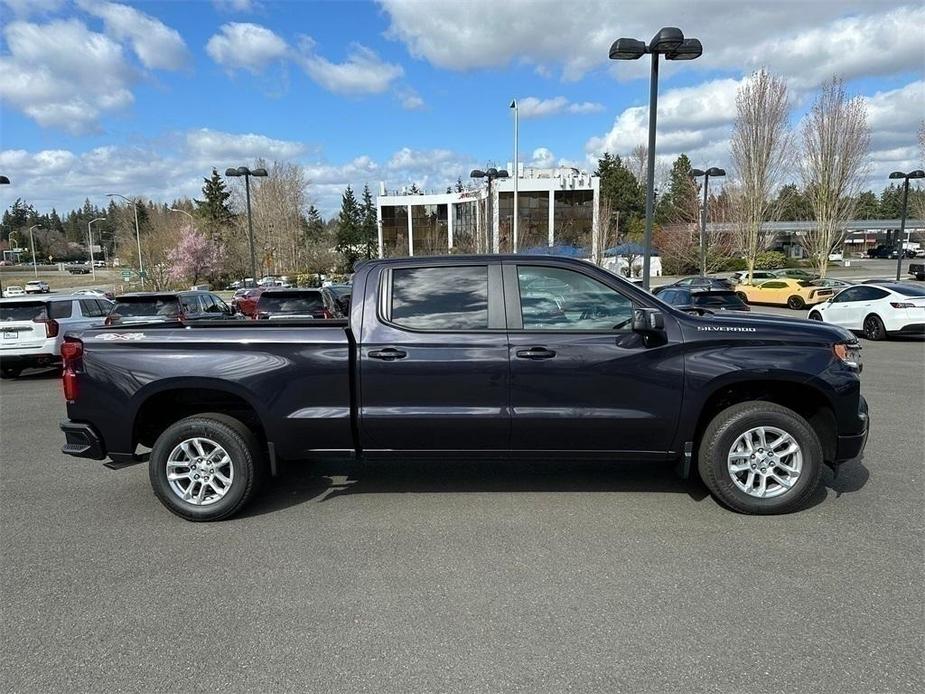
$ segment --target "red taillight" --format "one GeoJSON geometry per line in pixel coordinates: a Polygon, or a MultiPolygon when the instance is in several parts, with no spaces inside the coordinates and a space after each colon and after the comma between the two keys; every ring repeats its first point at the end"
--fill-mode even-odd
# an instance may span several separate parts
{"type": "Polygon", "coordinates": [[[914,308],[915,304],[908,302],[890,302],[890,305],[894,308],[901,309],[914,308]]]}
{"type": "Polygon", "coordinates": [[[33,319],[33,323],[40,323],[44,324],[47,338],[53,337],[57,337],[59,330],[59,323],[53,319],[45,317],[44,311],[40,316],[33,319]]]}
{"type": "Polygon", "coordinates": [[[78,395],[77,366],[83,354],[83,344],[78,340],[66,340],[61,347],[61,353],[63,365],[62,376],[62,380],[64,395],[67,401],[71,402],[76,400],[78,395]]]}

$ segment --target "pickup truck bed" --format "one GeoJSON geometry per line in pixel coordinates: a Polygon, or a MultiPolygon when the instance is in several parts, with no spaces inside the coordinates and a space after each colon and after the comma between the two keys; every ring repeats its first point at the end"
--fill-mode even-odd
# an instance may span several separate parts
{"type": "Polygon", "coordinates": [[[111,460],[115,467],[143,460],[149,447],[152,485],[169,510],[192,520],[224,519],[251,497],[261,470],[276,471],[276,462],[340,455],[360,458],[513,456],[678,461],[682,475],[696,468],[720,501],[742,512],[767,513],[796,509],[816,485],[822,463],[834,465],[859,455],[867,436],[867,411],[860,390],[857,340],[847,331],[817,322],[762,316],[694,316],[671,308],[640,288],[582,261],[532,256],[460,256],[382,260],[362,264],[355,275],[349,320],[215,322],[109,327],[68,336],[63,352],[68,418],[63,424],[69,455],[111,460]],[[790,451],[787,441],[799,441],[778,483],[766,477],[777,463],[767,431],[785,432],[778,451],[790,451]],[[219,482],[213,494],[196,475],[228,475],[233,467],[240,484],[219,482]],[[755,446],[754,468],[731,470],[743,447],[755,446]],[[225,472],[207,467],[226,454],[225,472]]]}

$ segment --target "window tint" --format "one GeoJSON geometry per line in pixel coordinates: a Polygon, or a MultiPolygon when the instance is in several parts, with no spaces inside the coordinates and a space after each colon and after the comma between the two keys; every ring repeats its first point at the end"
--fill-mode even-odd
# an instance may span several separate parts
{"type": "Polygon", "coordinates": [[[179,300],[182,312],[186,314],[196,314],[201,313],[203,309],[198,295],[183,295],[179,300]]]}
{"type": "Polygon", "coordinates": [[[675,298],[677,294],[677,290],[670,289],[666,289],[659,292],[655,295],[660,299],[666,303],[671,304],[675,304],[675,298]]]}
{"type": "Polygon", "coordinates": [[[55,319],[69,318],[72,316],[73,308],[73,303],[70,299],[66,301],[51,301],[48,305],[48,313],[50,318],[55,319]]]}
{"type": "Polygon", "coordinates": [[[81,299],[79,303],[80,303],[81,312],[84,317],[99,317],[103,315],[101,312],[98,302],[93,299],[81,299]]]}
{"type": "Polygon", "coordinates": [[[863,288],[861,287],[853,287],[844,290],[835,296],[832,300],[833,303],[839,303],[850,302],[860,300],[863,288]]]}
{"type": "Polygon", "coordinates": [[[212,295],[212,299],[216,308],[217,312],[225,314],[230,314],[231,312],[230,308],[219,296],[212,295]]]}
{"type": "Polygon", "coordinates": [[[615,290],[579,272],[557,268],[536,266],[518,266],[518,274],[523,324],[524,330],[611,330],[628,326],[632,322],[633,306],[630,300],[615,290]]]}
{"type": "Polygon", "coordinates": [[[713,292],[693,295],[693,305],[709,308],[730,308],[732,307],[739,308],[745,305],[742,301],[733,291],[725,292],[713,292]]]}
{"type": "Polygon", "coordinates": [[[15,321],[30,321],[39,316],[45,312],[45,306],[44,302],[32,301],[31,302],[13,303],[0,303],[0,322],[15,321]]]}
{"type": "Polygon", "coordinates": [[[488,266],[466,266],[459,267],[404,268],[392,270],[391,319],[394,323],[411,328],[425,330],[467,330],[486,329],[488,325],[488,266]]]}
{"type": "Polygon", "coordinates": [[[882,289],[878,288],[870,287],[866,287],[865,290],[866,290],[863,298],[867,300],[878,300],[888,296],[888,292],[882,289]]]}
{"type": "Polygon", "coordinates": [[[106,300],[98,299],[96,301],[98,305],[100,312],[100,316],[108,316],[110,311],[112,307],[112,303],[106,300]]]}
{"type": "Polygon", "coordinates": [[[113,313],[124,319],[136,317],[167,317],[176,318],[178,311],[177,298],[168,296],[147,296],[143,297],[125,297],[117,300],[112,310],[113,313]]]}
{"type": "Polygon", "coordinates": [[[896,285],[891,287],[894,291],[905,296],[912,297],[925,297],[925,288],[908,285],[896,285]]]}
{"type": "Polygon", "coordinates": [[[775,281],[770,281],[762,284],[759,288],[766,289],[776,289],[785,288],[788,286],[785,282],[775,281]]]}
{"type": "Polygon", "coordinates": [[[300,292],[267,292],[260,297],[257,311],[274,315],[304,315],[313,316],[317,313],[320,318],[324,308],[321,291],[302,291],[300,292]]]}

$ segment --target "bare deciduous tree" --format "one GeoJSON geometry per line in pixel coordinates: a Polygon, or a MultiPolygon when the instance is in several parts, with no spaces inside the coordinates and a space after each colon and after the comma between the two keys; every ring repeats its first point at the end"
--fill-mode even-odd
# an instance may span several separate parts
{"type": "Polygon", "coordinates": [[[739,224],[741,237],[740,244],[745,256],[750,282],[756,258],[761,248],[761,226],[772,214],[772,196],[790,154],[792,135],[788,126],[789,112],[789,100],[787,88],[783,79],[764,70],[758,70],[739,87],[736,98],[736,115],[731,143],[731,151],[737,198],[737,211],[735,215],[739,224]]]}
{"type": "Polygon", "coordinates": [[[646,144],[637,144],[631,151],[627,159],[626,165],[634,176],[639,184],[644,186],[646,182],[647,160],[647,154],[648,150],[646,144]]]}
{"type": "Polygon", "coordinates": [[[815,226],[802,237],[801,242],[818,273],[824,277],[826,273],[828,257],[832,250],[843,241],[847,231],[847,223],[852,217],[857,196],[866,177],[870,137],[865,101],[860,97],[849,98],[839,77],[835,77],[822,85],[821,90],[811,110],[804,119],[801,130],[802,142],[801,172],[805,189],[814,212],[815,226]]]}

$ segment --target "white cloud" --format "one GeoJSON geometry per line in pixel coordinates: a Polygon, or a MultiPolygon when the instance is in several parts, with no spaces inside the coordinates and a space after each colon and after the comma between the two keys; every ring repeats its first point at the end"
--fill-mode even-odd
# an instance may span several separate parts
{"type": "Polygon", "coordinates": [[[407,110],[420,110],[425,108],[425,103],[422,97],[413,89],[405,87],[396,90],[396,95],[402,107],[407,110]]]}
{"type": "Polygon", "coordinates": [[[465,70],[505,66],[517,60],[533,64],[545,75],[553,65],[560,67],[563,79],[577,80],[590,70],[610,65],[616,74],[626,77],[644,77],[648,70],[648,60],[614,63],[608,60],[608,48],[617,37],[628,36],[647,40],[670,16],[672,24],[683,27],[687,35],[699,38],[705,47],[702,58],[678,68],[667,62],[663,71],[717,69],[747,71],[766,64],[803,87],[815,86],[835,72],[848,76],[876,75],[922,65],[920,33],[913,28],[925,24],[925,8],[916,3],[894,9],[891,5],[860,0],[808,2],[731,3],[727,0],[662,0],[657,3],[621,3],[617,8],[611,0],[584,0],[571,10],[559,0],[471,0],[449,3],[426,0],[378,0],[391,21],[387,35],[404,43],[412,55],[444,69],[465,70]]]}
{"type": "Polygon", "coordinates": [[[20,18],[26,18],[34,15],[52,13],[57,11],[64,5],[64,0],[3,0],[3,4],[7,6],[14,16],[20,18]]]}
{"type": "Polygon", "coordinates": [[[229,70],[244,69],[254,74],[258,74],[274,61],[285,58],[289,52],[288,44],[271,30],[258,24],[233,22],[222,25],[219,33],[212,36],[207,43],[206,52],[217,63],[229,70]]]}
{"type": "Polygon", "coordinates": [[[130,88],[139,76],[125,58],[122,47],[108,36],[90,31],[80,20],[72,19],[40,24],[18,21],[7,24],[4,33],[9,53],[0,57],[0,97],[44,127],[57,127],[76,134],[94,130],[101,115],[127,107],[134,102],[130,88]]]}
{"type": "Polygon", "coordinates": [[[524,118],[535,118],[556,115],[564,113],[579,114],[585,114],[599,112],[604,109],[604,105],[593,102],[587,102],[571,103],[566,97],[562,96],[546,99],[541,99],[531,96],[517,100],[520,116],[524,118]]]}
{"type": "Polygon", "coordinates": [[[152,17],[138,10],[126,5],[110,2],[100,3],[89,0],[78,0],[79,7],[88,13],[102,19],[108,32],[118,40],[129,41],[142,64],[149,69],[157,68],[175,70],[187,64],[190,58],[186,45],[178,32],[152,17]]]}
{"type": "Polygon", "coordinates": [[[317,54],[314,40],[304,35],[299,42],[300,54],[297,59],[304,70],[319,85],[332,92],[344,94],[369,94],[386,92],[393,82],[405,73],[400,65],[384,62],[373,50],[356,43],[350,45],[346,60],[342,63],[334,63],[317,54]]]}
{"type": "Polygon", "coordinates": [[[250,0],[212,0],[213,6],[219,11],[231,13],[248,13],[252,12],[257,8],[257,4],[250,0]]]}
{"type": "Polygon", "coordinates": [[[270,138],[266,136],[252,133],[242,134],[229,133],[203,128],[186,133],[185,137],[188,155],[193,161],[208,166],[225,167],[260,158],[271,160],[291,160],[303,155],[307,147],[302,143],[270,138]]]}

